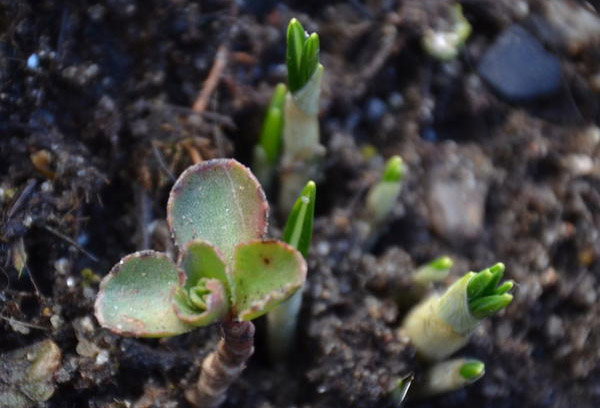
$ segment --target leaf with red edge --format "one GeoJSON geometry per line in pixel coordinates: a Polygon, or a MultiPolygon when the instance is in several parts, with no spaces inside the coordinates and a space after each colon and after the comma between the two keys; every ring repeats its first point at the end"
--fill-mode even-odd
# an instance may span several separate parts
{"type": "Polygon", "coordinates": [[[198,239],[204,240],[214,245],[223,253],[226,263],[230,263],[233,258],[233,251],[238,244],[262,237],[266,231],[268,207],[264,192],[256,179],[249,169],[233,159],[214,159],[192,166],[183,173],[173,187],[169,198],[167,211],[169,227],[178,246],[182,248],[190,241],[198,239]]]}
{"type": "Polygon", "coordinates": [[[241,244],[236,248],[233,275],[235,283],[235,295],[236,301],[235,312],[240,320],[251,320],[264,314],[289,297],[305,283],[307,268],[304,258],[298,251],[288,244],[278,241],[265,241],[257,240],[252,242],[241,244]]]}
{"type": "Polygon", "coordinates": [[[174,312],[171,301],[171,295],[183,278],[176,266],[165,254],[154,251],[142,251],[127,256],[114,266],[109,274],[103,279],[95,304],[95,315],[101,325],[118,334],[140,337],[165,337],[172,336],[186,332],[193,328],[180,320],[174,312]]]}

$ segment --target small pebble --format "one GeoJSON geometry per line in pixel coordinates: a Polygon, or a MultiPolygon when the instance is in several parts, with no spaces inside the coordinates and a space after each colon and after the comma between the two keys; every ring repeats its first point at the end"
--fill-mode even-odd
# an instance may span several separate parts
{"type": "Polygon", "coordinates": [[[546,51],[540,42],[519,25],[512,25],[504,31],[486,51],[479,64],[478,71],[481,76],[492,89],[501,97],[510,102],[527,102],[554,94],[560,90],[562,78],[560,60],[554,55],[546,51]]]}
{"type": "Polygon", "coordinates": [[[27,60],[27,67],[31,70],[36,70],[39,66],[39,59],[38,55],[34,53],[35,54],[30,55],[27,60]]]}

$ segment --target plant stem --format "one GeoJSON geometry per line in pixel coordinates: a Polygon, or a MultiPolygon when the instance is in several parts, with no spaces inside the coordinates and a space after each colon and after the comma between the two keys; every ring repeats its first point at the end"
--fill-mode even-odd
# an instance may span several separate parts
{"type": "Polygon", "coordinates": [[[225,401],[227,389],[239,376],[245,367],[245,363],[254,352],[254,341],[255,327],[251,321],[235,321],[229,320],[222,323],[222,338],[218,344],[216,350],[207,356],[203,362],[200,376],[195,388],[186,392],[186,398],[195,408],[217,408],[225,401]]]}

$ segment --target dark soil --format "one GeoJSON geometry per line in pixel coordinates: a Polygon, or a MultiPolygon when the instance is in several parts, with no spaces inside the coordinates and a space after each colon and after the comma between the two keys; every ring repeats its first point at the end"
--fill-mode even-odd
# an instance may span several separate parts
{"type": "MultiPolygon", "coordinates": [[[[269,365],[260,320],[257,350],[242,378],[231,389],[226,407],[387,407],[389,389],[396,378],[413,371],[418,382],[422,368],[408,340],[397,330],[406,308],[395,300],[411,297],[407,277],[415,266],[444,254],[455,259],[452,278],[502,260],[507,266],[507,277],[518,282],[514,302],[501,314],[484,322],[461,354],[485,361],[486,377],[467,388],[433,399],[407,402],[409,407],[595,407],[600,405],[600,44],[597,25],[587,32],[581,24],[571,24],[572,36],[554,26],[545,0],[466,0],[461,4],[474,31],[459,58],[443,64],[425,55],[418,40],[426,28],[441,25],[448,11],[446,3],[429,0],[328,2],[218,1],[1,1],[0,13],[0,352],[5,353],[50,337],[63,354],[55,395],[43,407],[184,407],[183,389],[197,378],[200,361],[215,345],[219,335],[216,326],[165,340],[124,339],[98,327],[92,310],[99,279],[124,255],[144,247],[173,252],[164,220],[167,194],[177,174],[197,160],[231,156],[249,165],[270,91],[278,81],[284,81],[285,26],[293,15],[309,30],[321,33],[321,60],[326,69],[321,117],[322,139],[328,150],[323,179],[318,185],[317,214],[297,350],[291,364],[269,365]],[[477,75],[477,61],[502,30],[517,21],[562,61],[563,81],[560,92],[528,104],[510,104],[495,96],[477,75]],[[374,182],[385,158],[399,153],[408,165],[407,180],[394,215],[370,250],[360,239],[363,192],[374,182]],[[200,115],[191,109],[222,45],[230,51],[227,63],[206,110],[200,115]],[[372,157],[364,153],[367,144],[377,153],[372,157]]],[[[553,3],[597,12],[592,2],[557,0],[553,3]]],[[[282,220],[273,220],[275,237],[282,220]]]]}

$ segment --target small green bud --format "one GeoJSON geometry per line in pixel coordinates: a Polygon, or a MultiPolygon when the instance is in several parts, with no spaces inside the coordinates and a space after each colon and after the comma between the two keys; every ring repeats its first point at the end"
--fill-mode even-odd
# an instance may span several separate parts
{"type": "Polygon", "coordinates": [[[424,285],[435,282],[439,282],[447,277],[452,266],[453,262],[451,258],[447,256],[442,256],[418,268],[413,277],[413,281],[419,284],[424,285]]]}
{"type": "Polygon", "coordinates": [[[471,279],[468,285],[467,290],[468,298],[473,299],[480,295],[484,290],[492,278],[492,274],[488,269],[484,269],[471,279]]]}
{"type": "Polygon", "coordinates": [[[481,319],[491,316],[497,312],[501,310],[507,306],[512,302],[513,296],[509,294],[503,294],[501,295],[495,295],[479,298],[469,303],[470,308],[473,315],[478,318],[481,319]]]}
{"type": "Polygon", "coordinates": [[[283,124],[283,112],[285,101],[285,97],[287,90],[286,86],[281,83],[276,86],[264,119],[260,137],[259,144],[262,148],[269,164],[274,166],[278,159],[282,140],[283,124]]]}
{"type": "Polygon", "coordinates": [[[206,310],[207,306],[205,297],[211,293],[205,286],[206,279],[204,278],[199,281],[197,285],[189,289],[188,294],[189,304],[194,307],[200,311],[206,310]]]}
{"type": "Polygon", "coordinates": [[[303,85],[307,83],[317,68],[319,61],[319,56],[320,44],[319,37],[317,33],[312,33],[305,42],[303,50],[300,71],[303,85]]]}
{"type": "Polygon", "coordinates": [[[498,263],[483,270],[475,275],[469,282],[467,289],[468,301],[470,309],[474,316],[481,319],[492,315],[508,305],[512,300],[512,295],[505,294],[514,286],[514,282],[508,281],[498,286],[504,274],[505,268],[504,263],[498,263]]]}
{"type": "Polygon", "coordinates": [[[505,282],[494,290],[494,294],[499,295],[505,294],[506,293],[512,289],[514,285],[514,281],[510,280],[505,282]]]}
{"type": "Polygon", "coordinates": [[[448,61],[457,57],[460,50],[464,45],[471,33],[472,28],[469,22],[464,16],[462,12],[462,8],[460,4],[455,4],[452,8],[451,13],[452,25],[450,29],[446,31],[441,30],[427,29],[422,38],[422,45],[424,49],[428,54],[437,59],[443,61],[448,61]]]}
{"type": "Polygon", "coordinates": [[[404,177],[406,169],[402,159],[400,156],[392,156],[387,162],[382,177],[382,181],[387,182],[397,182],[401,181],[404,177]]]}
{"type": "Polygon", "coordinates": [[[316,184],[311,180],[306,185],[300,194],[293,207],[288,217],[283,234],[283,240],[301,252],[303,256],[307,256],[312,238],[313,223],[316,192],[316,184]]]}
{"type": "Polygon", "coordinates": [[[288,25],[287,36],[287,63],[289,88],[292,93],[297,91],[303,87],[309,81],[319,65],[319,48],[320,46],[318,34],[314,33],[308,36],[300,23],[297,19],[293,18],[288,25]]]}
{"type": "Polygon", "coordinates": [[[504,274],[505,269],[504,264],[499,263],[489,268],[489,270],[492,276],[486,287],[483,292],[487,293],[492,292],[496,287],[502,278],[504,274]]]}
{"type": "Polygon", "coordinates": [[[462,377],[466,380],[472,382],[477,380],[482,377],[485,373],[485,367],[484,363],[478,360],[472,360],[465,363],[460,367],[459,372],[462,377]]]}

